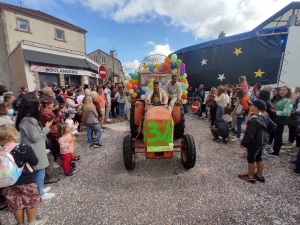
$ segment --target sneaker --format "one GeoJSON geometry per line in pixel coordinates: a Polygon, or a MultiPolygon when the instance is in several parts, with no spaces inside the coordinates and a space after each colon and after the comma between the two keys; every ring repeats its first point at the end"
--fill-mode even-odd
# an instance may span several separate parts
{"type": "Polygon", "coordinates": [[[273,147],[271,145],[267,144],[265,147],[265,149],[271,149],[273,147]]]}
{"type": "Polygon", "coordinates": [[[42,190],[46,193],[50,191],[51,187],[47,187],[42,190]]]}
{"type": "Polygon", "coordinates": [[[262,177],[257,176],[256,172],[254,175],[254,177],[255,179],[260,182],[265,183],[265,179],[263,175],[262,177]]]}
{"type": "Polygon", "coordinates": [[[300,171],[297,171],[295,168],[293,171],[296,175],[300,175],[300,171]]]}
{"type": "Polygon", "coordinates": [[[71,177],[75,176],[75,173],[74,175],[71,171],[68,175],[67,173],[66,176],[71,177]]]}
{"type": "Polygon", "coordinates": [[[102,145],[99,143],[94,143],[94,147],[96,148],[100,148],[102,145]]]}
{"type": "Polygon", "coordinates": [[[54,161],[53,168],[55,169],[60,167],[60,165],[59,165],[55,162],[54,161]]]}
{"type": "Polygon", "coordinates": [[[270,153],[266,153],[270,156],[277,157],[278,159],[279,155],[280,154],[277,154],[274,152],[270,153]]]}
{"type": "Polygon", "coordinates": [[[94,145],[94,143],[90,144],[90,147],[93,147],[94,145]]]}
{"type": "Polygon", "coordinates": [[[73,169],[71,169],[70,173],[74,173],[78,170],[75,168],[73,169]]]}
{"type": "Polygon", "coordinates": [[[240,142],[240,138],[235,137],[231,139],[231,141],[236,142],[240,142]]]}
{"type": "Polygon", "coordinates": [[[249,177],[248,174],[239,174],[238,177],[239,178],[243,180],[251,183],[255,183],[256,181],[254,177],[252,178],[249,177]]]}
{"type": "Polygon", "coordinates": [[[283,143],[283,146],[293,146],[293,143],[292,143],[288,141],[288,142],[283,143]]]}
{"type": "Polygon", "coordinates": [[[54,197],[56,195],[53,193],[44,193],[43,197],[42,195],[42,200],[48,200],[54,197]]]}
{"type": "Polygon", "coordinates": [[[109,122],[113,119],[107,118],[106,121],[109,122]]]}
{"type": "Polygon", "coordinates": [[[45,224],[46,220],[47,222],[48,216],[43,216],[45,217],[37,217],[36,220],[35,225],[41,225],[45,224]]]}
{"type": "Polygon", "coordinates": [[[274,149],[272,148],[266,150],[266,154],[269,154],[274,153],[274,149]]]}

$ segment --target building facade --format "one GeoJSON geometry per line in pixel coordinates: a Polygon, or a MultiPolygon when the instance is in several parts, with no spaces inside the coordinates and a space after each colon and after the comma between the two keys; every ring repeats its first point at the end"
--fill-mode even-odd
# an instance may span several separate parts
{"type": "Polygon", "coordinates": [[[27,86],[30,91],[41,89],[50,82],[55,82],[59,86],[81,84],[94,84],[99,83],[98,69],[100,65],[86,55],[86,49],[85,36],[87,31],[74,25],[49,15],[40,11],[16,6],[0,2],[0,83],[7,86],[8,89],[17,92],[21,86],[27,86]]]}
{"type": "Polygon", "coordinates": [[[101,65],[105,66],[107,74],[107,78],[109,78],[109,76],[113,75],[113,79],[115,83],[120,82],[124,80],[124,73],[122,65],[120,61],[120,60],[117,59],[115,52],[115,50],[111,50],[110,53],[111,54],[108,54],[99,49],[96,50],[91,53],[87,55],[96,62],[101,64],[101,65]]]}

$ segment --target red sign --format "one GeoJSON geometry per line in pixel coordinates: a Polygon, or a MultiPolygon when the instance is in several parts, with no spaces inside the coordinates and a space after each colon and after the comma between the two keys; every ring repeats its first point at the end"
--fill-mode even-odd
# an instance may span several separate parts
{"type": "Polygon", "coordinates": [[[190,106],[190,110],[192,113],[196,113],[200,108],[201,105],[200,102],[197,101],[195,102],[190,106]]]}
{"type": "Polygon", "coordinates": [[[107,75],[106,74],[106,68],[104,66],[100,66],[98,72],[99,75],[102,79],[106,79],[107,75]]]}

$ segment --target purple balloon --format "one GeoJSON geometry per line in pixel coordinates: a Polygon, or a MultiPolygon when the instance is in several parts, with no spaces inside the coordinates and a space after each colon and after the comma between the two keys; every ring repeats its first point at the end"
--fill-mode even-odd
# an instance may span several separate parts
{"type": "Polygon", "coordinates": [[[163,67],[161,67],[159,71],[162,72],[164,71],[163,67]]]}
{"type": "Polygon", "coordinates": [[[145,79],[146,84],[148,84],[150,81],[150,79],[148,78],[145,79]]]}
{"type": "Polygon", "coordinates": [[[160,82],[163,86],[164,84],[164,80],[160,80],[160,82]]]}

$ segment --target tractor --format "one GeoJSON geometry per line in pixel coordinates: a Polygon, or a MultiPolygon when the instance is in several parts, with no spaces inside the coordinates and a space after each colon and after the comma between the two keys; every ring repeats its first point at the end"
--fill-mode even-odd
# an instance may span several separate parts
{"type": "Polygon", "coordinates": [[[143,153],[147,159],[161,159],[172,158],[174,152],[181,152],[181,160],[185,169],[190,169],[194,167],[196,159],[196,152],[195,143],[192,135],[188,134],[184,134],[185,122],[183,105],[179,104],[175,104],[171,114],[165,105],[153,105],[145,109],[145,100],[139,99],[131,104],[130,117],[130,125],[131,135],[124,136],[123,145],[123,159],[126,170],[133,170],[135,166],[135,158],[137,153],[143,153]],[[174,144],[174,139],[181,139],[180,144],[174,144]],[[139,143],[138,139],[142,139],[142,143],[139,143]]]}

